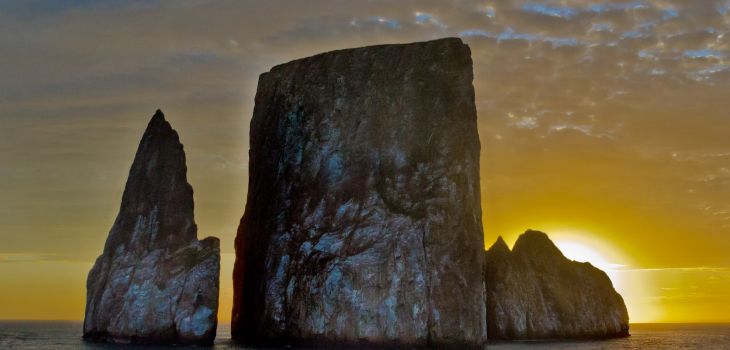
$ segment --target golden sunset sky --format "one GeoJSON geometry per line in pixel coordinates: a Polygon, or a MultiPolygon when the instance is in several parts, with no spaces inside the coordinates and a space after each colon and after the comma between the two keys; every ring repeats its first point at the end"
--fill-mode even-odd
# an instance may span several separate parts
{"type": "Polygon", "coordinates": [[[126,177],[142,132],[156,108],[162,109],[185,145],[200,237],[214,235],[221,238],[222,258],[220,319],[230,321],[233,238],[246,201],[249,125],[258,75],[277,64],[329,50],[374,44],[410,42],[457,35],[471,46],[482,152],[481,175],[486,247],[502,234],[510,245],[528,228],[546,231],[571,258],[589,260],[607,271],[626,300],[632,322],[730,322],[730,1],[618,1],[308,1],[187,1],[0,1],[0,319],[83,319],[86,275],[102,249],[118,209],[126,177]]]}

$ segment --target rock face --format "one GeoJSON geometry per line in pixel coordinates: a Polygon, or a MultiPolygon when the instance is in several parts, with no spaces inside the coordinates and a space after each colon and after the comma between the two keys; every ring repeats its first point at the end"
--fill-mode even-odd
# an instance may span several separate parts
{"type": "Polygon", "coordinates": [[[363,343],[400,346],[477,346],[486,341],[486,324],[479,177],[479,145],[469,46],[454,38],[409,44],[373,46],[326,53],[280,65],[260,76],[250,134],[250,170],[247,205],[237,233],[232,337],[245,343],[363,343]]]}
{"type": "Polygon", "coordinates": [[[486,269],[488,332],[490,340],[564,339],[601,338],[628,336],[628,314],[622,298],[614,289],[607,274],[589,264],[566,259],[545,233],[529,230],[517,240],[511,252],[501,237],[486,253],[486,269]]]}
{"type": "Polygon", "coordinates": [[[84,339],[125,343],[208,344],[214,340],[217,324],[220,250],[218,238],[210,237],[199,241],[193,214],[193,191],[186,178],[185,154],[176,133],[158,109],[150,122],[139,145],[125,188],[119,213],[106,241],[103,253],[96,261],[88,276],[87,285],[87,300],[84,324],[84,339]]]}

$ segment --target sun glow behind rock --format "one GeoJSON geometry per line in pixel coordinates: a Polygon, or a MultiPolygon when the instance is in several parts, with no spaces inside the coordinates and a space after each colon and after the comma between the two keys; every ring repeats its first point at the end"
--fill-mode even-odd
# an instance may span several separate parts
{"type": "Polygon", "coordinates": [[[627,306],[631,322],[652,322],[658,320],[661,316],[660,310],[653,309],[640,300],[646,295],[648,280],[636,278],[636,274],[631,272],[632,261],[614,245],[588,232],[565,230],[561,231],[548,232],[550,237],[566,258],[581,262],[588,262],[605,272],[611,280],[615,289],[622,295],[627,306]]]}
{"type": "Polygon", "coordinates": [[[604,271],[608,275],[616,289],[620,291],[625,284],[620,277],[618,271],[626,266],[626,259],[613,247],[609,244],[600,241],[586,234],[580,235],[581,234],[563,233],[559,232],[554,234],[548,233],[557,247],[558,247],[566,258],[581,262],[589,262],[594,266],[604,271]]]}
{"type": "Polygon", "coordinates": [[[556,240],[554,242],[565,256],[570,259],[581,262],[589,262],[596,267],[603,270],[611,270],[620,268],[626,266],[624,265],[611,262],[596,250],[591,247],[580,242],[572,241],[556,240]]]}

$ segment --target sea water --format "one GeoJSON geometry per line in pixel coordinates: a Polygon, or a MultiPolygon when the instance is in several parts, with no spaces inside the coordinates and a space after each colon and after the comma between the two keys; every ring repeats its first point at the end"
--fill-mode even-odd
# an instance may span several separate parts
{"type": "MultiPolygon", "coordinates": [[[[600,349],[612,350],[617,349],[730,349],[730,324],[632,324],[630,331],[632,336],[626,338],[598,341],[542,342],[517,342],[490,344],[488,349],[503,350],[511,350],[526,349],[530,350],[545,349],[567,349],[571,350],[600,349]]],[[[201,347],[177,347],[131,346],[89,343],[81,339],[82,322],[60,321],[0,321],[0,349],[49,349],[68,350],[72,349],[91,350],[124,350],[201,349],[201,347]]],[[[230,324],[220,324],[215,345],[207,348],[216,350],[247,349],[232,342],[230,338],[230,324]]]]}

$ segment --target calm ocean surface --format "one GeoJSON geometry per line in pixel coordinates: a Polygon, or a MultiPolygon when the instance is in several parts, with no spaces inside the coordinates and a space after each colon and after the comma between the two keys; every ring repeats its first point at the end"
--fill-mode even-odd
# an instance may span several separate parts
{"type": "MultiPolygon", "coordinates": [[[[632,336],[628,338],[602,341],[580,342],[529,342],[494,344],[489,346],[490,349],[508,350],[527,349],[569,349],[573,350],[596,349],[730,349],[730,324],[636,324],[631,326],[632,336]]],[[[73,349],[96,350],[106,349],[111,350],[173,349],[173,347],[153,347],[109,345],[85,343],[81,338],[81,322],[11,321],[0,321],[0,349],[57,349],[62,350],[73,349]]],[[[215,350],[246,349],[231,343],[228,324],[219,326],[217,339],[214,346],[210,348],[215,350]]],[[[174,347],[174,349],[202,349],[199,347],[174,347]]]]}

